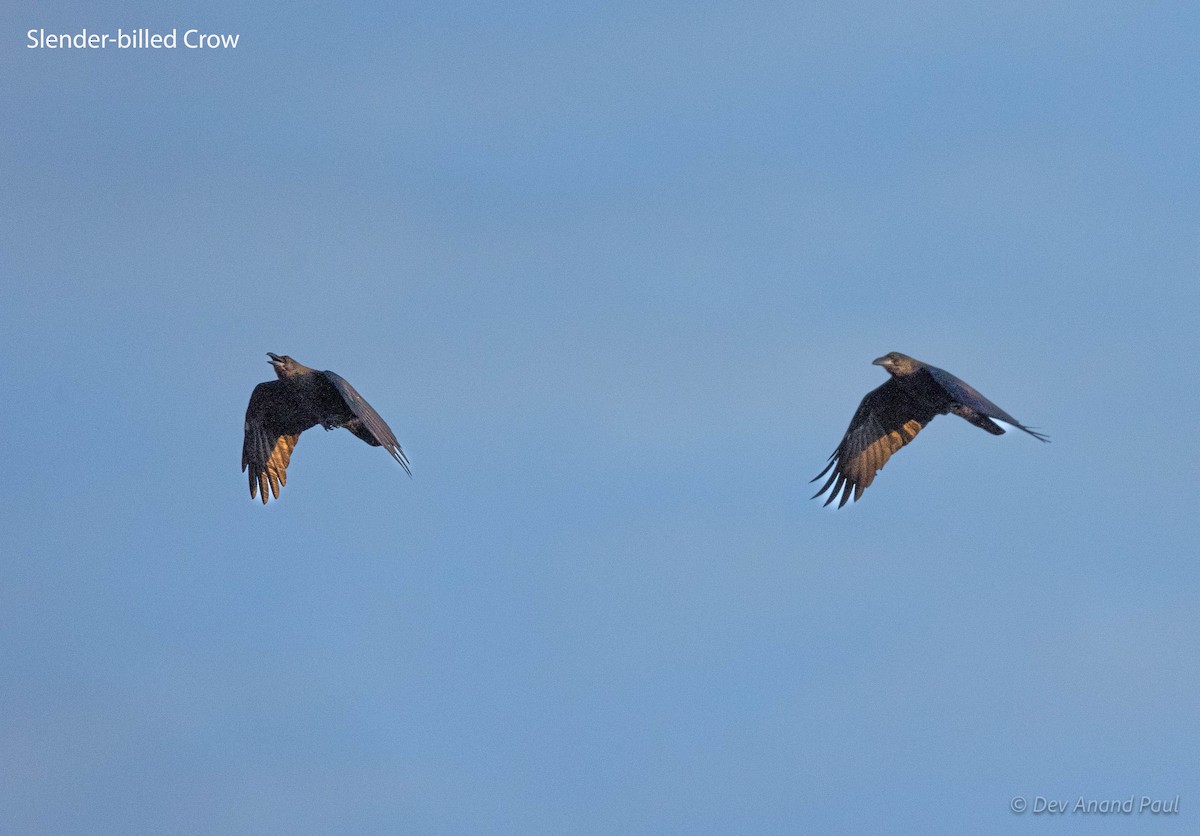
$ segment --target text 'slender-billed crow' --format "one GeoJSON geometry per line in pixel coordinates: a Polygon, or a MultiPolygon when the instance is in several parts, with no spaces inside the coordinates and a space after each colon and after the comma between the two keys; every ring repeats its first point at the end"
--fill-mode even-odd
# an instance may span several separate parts
{"type": "Polygon", "coordinates": [[[332,371],[320,371],[309,368],[289,357],[267,352],[278,380],[258,384],[252,392],[245,419],[245,433],[242,458],[242,471],[248,471],[251,498],[260,495],[264,505],[268,500],[268,491],[278,500],[280,487],[286,484],[286,470],[300,433],[318,424],[327,430],[344,427],[369,445],[384,447],[411,476],[408,462],[392,431],[384,420],[348,382],[332,371]]]}
{"type": "Polygon", "coordinates": [[[1022,424],[953,374],[894,351],[873,360],[890,374],[889,380],[865,396],[854,415],[846,433],[824,469],[812,481],[816,481],[829,473],[828,479],[813,499],[828,491],[826,506],[839,498],[838,507],[844,506],[852,494],[856,502],[891,456],[915,437],[936,415],[952,413],[997,436],[1006,431],[991,419],[996,419],[1016,427],[1044,442],[1049,440],[1046,436],[1022,424]]]}

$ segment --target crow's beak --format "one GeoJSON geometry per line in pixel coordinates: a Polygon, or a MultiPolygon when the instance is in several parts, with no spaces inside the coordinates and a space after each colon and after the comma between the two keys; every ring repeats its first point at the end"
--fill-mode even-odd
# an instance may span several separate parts
{"type": "Polygon", "coordinates": [[[872,361],[872,365],[882,365],[880,366],[886,365],[887,361],[886,355],[885,357],[879,357],[872,361]]]}
{"type": "Polygon", "coordinates": [[[272,359],[267,362],[272,365],[283,360],[280,356],[275,354],[271,352],[267,352],[267,355],[272,358],[272,359]]]}

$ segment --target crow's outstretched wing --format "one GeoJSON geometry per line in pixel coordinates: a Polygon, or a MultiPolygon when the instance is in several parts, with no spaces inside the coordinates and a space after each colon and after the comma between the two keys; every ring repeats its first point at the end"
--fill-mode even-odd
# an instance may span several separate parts
{"type": "Polygon", "coordinates": [[[300,433],[307,428],[297,416],[293,391],[286,380],[259,383],[253,390],[246,414],[242,462],[242,471],[248,471],[251,498],[260,495],[264,505],[268,502],[268,493],[278,499],[281,486],[286,485],[286,470],[300,433]]]}
{"type": "MultiPolygon", "coordinates": [[[[1048,442],[1048,437],[1022,424],[967,383],[949,372],[926,364],[924,368],[932,378],[946,393],[952,401],[965,407],[976,414],[1002,421],[1026,432],[1041,441],[1048,442]]],[[[999,433],[1003,430],[996,428],[988,431],[999,433]]]]}
{"type": "Polygon", "coordinates": [[[852,494],[856,502],[873,481],[875,475],[895,452],[914,439],[917,433],[938,413],[908,396],[892,379],[865,396],[854,415],[846,433],[824,469],[812,481],[816,481],[830,472],[829,478],[813,498],[830,491],[824,505],[828,506],[840,497],[838,508],[844,506],[852,494]]]}
{"type": "Polygon", "coordinates": [[[334,387],[355,417],[344,426],[371,446],[383,446],[411,477],[411,472],[408,461],[394,434],[388,425],[374,409],[354,388],[350,383],[336,373],[328,370],[321,372],[334,387]]]}

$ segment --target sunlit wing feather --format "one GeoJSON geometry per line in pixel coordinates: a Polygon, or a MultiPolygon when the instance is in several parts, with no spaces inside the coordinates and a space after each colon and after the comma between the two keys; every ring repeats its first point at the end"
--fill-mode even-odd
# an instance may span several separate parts
{"type": "Polygon", "coordinates": [[[286,471],[299,437],[299,432],[288,432],[279,426],[280,412],[289,412],[289,392],[278,380],[259,384],[253,391],[246,415],[242,462],[242,470],[247,471],[251,498],[260,497],[265,505],[268,501],[268,495],[278,499],[281,487],[286,485],[286,471]]]}
{"type": "Polygon", "coordinates": [[[891,380],[866,395],[858,408],[846,433],[824,469],[812,481],[816,481],[829,474],[828,479],[813,498],[829,492],[824,505],[828,506],[837,499],[839,509],[852,497],[857,501],[892,455],[915,438],[920,431],[937,414],[904,396],[891,380]]]}

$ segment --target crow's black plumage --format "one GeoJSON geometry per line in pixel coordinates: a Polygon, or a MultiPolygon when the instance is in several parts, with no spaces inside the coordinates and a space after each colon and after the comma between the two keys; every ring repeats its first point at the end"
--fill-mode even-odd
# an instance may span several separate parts
{"type": "Polygon", "coordinates": [[[258,384],[252,393],[246,414],[242,464],[242,471],[248,471],[251,498],[260,495],[264,505],[268,500],[268,491],[278,500],[280,487],[286,484],[286,469],[301,432],[318,424],[329,430],[343,426],[369,445],[384,447],[411,476],[408,462],[393,433],[386,423],[350,384],[334,372],[310,369],[290,357],[267,353],[279,379],[258,384]]]}
{"type": "Polygon", "coordinates": [[[838,508],[844,506],[852,494],[856,502],[893,454],[913,439],[936,415],[952,413],[997,436],[1006,431],[991,419],[997,419],[1020,429],[1045,443],[1049,438],[1022,424],[966,383],[948,372],[896,352],[892,352],[873,361],[891,374],[889,380],[865,396],[854,415],[845,435],[824,469],[812,481],[816,481],[832,470],[826,482],[813,498],[829,491],[825,506],[840,498],[838,508]]]}

